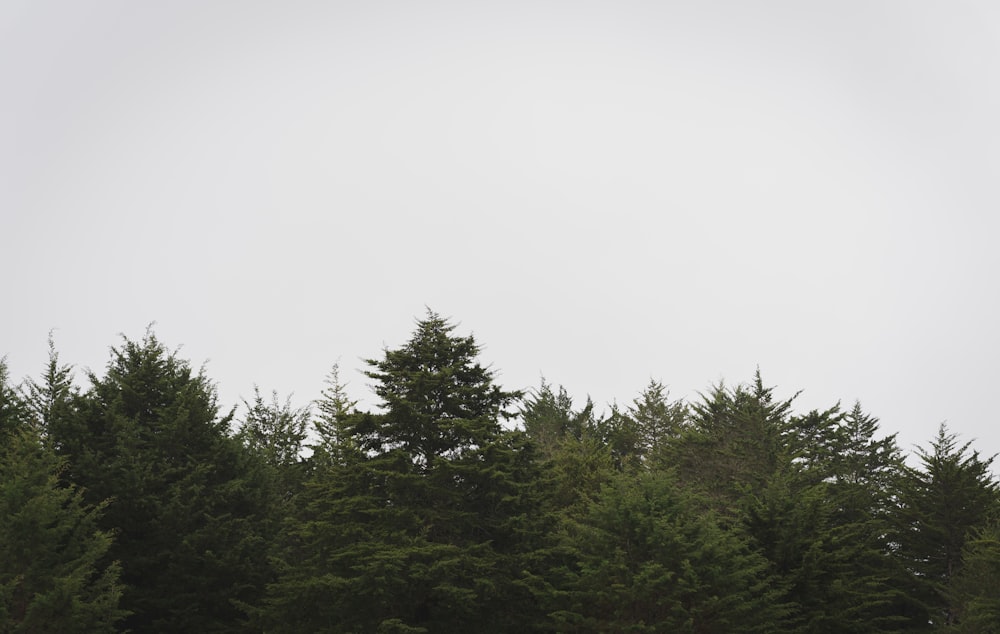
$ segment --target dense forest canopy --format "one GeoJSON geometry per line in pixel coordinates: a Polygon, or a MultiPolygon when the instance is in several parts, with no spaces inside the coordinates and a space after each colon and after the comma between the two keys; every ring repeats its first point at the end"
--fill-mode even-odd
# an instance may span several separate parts
{"type": "Polygon", "coordinates": [[[671,399],[667,386],[652,380],[628,404],[600,412],[593,402],[575,403],[563,387],[544,381],[529,392],[504,390],[473,336],[457,334],[455,324],[428,310],[406,344],[365,361],[377,407],[363,410],[349,397],[335,364],[315,402],[300,405],[259,389],[238,407],[220,406],[214,382],[149,331],[140,339],[121,338],[102,373],[86,372],[81,386],[52,343],[41,373],[17,383],[0,364],[0,632],[781,632],[1000,631],[1000,492],[988,458],[944,425],[910,460],[861,403],[803,412],[768,385],[759,371],[745,383],[712,385],[691,402],[671,399]]]}

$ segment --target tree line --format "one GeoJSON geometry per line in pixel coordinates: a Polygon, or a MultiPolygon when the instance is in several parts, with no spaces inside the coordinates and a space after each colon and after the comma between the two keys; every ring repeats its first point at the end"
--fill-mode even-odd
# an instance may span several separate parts
{"type": "Polygon", "coordinates": [[[350,399],[334,365],[321,396],[308,408],[258,391],[239,408],[221,409],[213,382],[148,331],[141,340],[121,339],[102,373],[87,372],[81,388],[51,343],[42,375],[15,384],[0,361],[0,632],[462,632],[803,632],[1000,631],[1000,494],[988,458],[942,426],[908,465],[894,435],[880,435],[878,420],[859,405],[798,413],[757,375],[743,385],[714,385],[692,403],[671,399],[665,386],[653,380],[629,405],[598,413],[592,403],[575,404],[564,388],[544,382],[526,394],[499,387],[473,336],[458,336],[452,323],[429,310],[405,344],[365,363],[379,407],[367,412],[350,399]]]}

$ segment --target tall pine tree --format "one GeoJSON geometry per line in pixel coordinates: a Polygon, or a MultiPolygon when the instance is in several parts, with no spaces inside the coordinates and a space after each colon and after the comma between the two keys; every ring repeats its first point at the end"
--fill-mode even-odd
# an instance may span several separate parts
{"type": "Polygon", "coordinates": [[[919,584],[917,595],[926,609],[924,620],[940,626],[949,626],[956,622],[959,609],[952,601],[952,581],[963,569],[963,549],[974,530],[983,528],[998,509],[998,485],[990,470],[992,458],[982,459],[978,452],[971,449],[971,441],[959,446],[957,438],[943,423],[928,449],[918,449],[919,467],[906,469],[901,481],[900,539],[900,552],[919,584]]]}
{"type": "Polygon", "coordinates": [[[103,377],[90,373],[91,388],[75,400],[73,411],[52,419],[47,432],[56,448],[69,460],[65,478],[84,489],[91,504],[109,500],[100,525],[118,536],[108,556],[121,562],[126,589],[122,606],[131,613],[124,624],[135,631],[182,632],[241,631],[244,616],[237,605],[254,603],[267,580],[268,568],[258,524],[266,502],[254,477],[251,458],[229,434],[231,416],[219,416],[215,389],[204,374],[193,372],[189,364],[166,348],[151,331],[140,341],[124,339],[121,346],[113,349],[103,377]]]}
{"type": "Polygon", "coordinates": [[[353,413],[336,421],[337,459],[318,466],[297,503],[299,511],[285,532],[281,579],[270,588],[270,629],[289,632],[418,632],[519,631],[531,620],[530,594],[521,586],[522,568],[519,557],[526,543],[524,526],[530,522],[530,487],[533,480],[531,448],[521,432],[507,431],[501,424],[517,394],[497,387],[492,372],[477,361],[479,348],[472,337],[454,336],[454,325],[430,311],[407,344],[368,362],[381,413],[353,413]]]}

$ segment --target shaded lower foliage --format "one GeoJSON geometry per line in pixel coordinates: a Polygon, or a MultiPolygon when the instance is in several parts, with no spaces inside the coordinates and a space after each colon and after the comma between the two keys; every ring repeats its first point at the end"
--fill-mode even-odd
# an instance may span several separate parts
{"type": "Polygon", "coordinates": [[[633,477],[617,476],[582,512],[565,517],[559,537],[564,564],[550,571],[549,618],[554,630],[566,632],[758,632],[779,630],[787,612],[769,582],[767,561],[753,551],[737,535],[721,527],[714,516],[703,512],[704,501],[696,500],[667,473],[651,473],[633,477]]]}

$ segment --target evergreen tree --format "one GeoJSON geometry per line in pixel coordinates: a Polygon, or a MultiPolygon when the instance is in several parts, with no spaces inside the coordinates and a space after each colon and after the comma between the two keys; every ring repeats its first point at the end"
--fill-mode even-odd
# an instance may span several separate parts
{"type": "Polygon", "coordinates": [[[115,631],[115,625],[124,615],[118,606],[121,593],[118,564],[103,561],[112,541],[111,533],[97,528],[103,505],[87,505],[79,488],[61,484],[58,477],[64,463],[42,441],[32,419],[31,408],[21,400],[8,382],[6,365],[0,359],[0,632],[46,632],[86,633],[115,631]]]}
{"type": "Polygon", "coordinates": [[[670,465],[668,454],[669,448],[679,439],[686,424],[689,413],[687,405],[681,401],[670,402],[667,388],[657,381],[651,381],[641,394],[624,411],[613,405],[610,415],[596,421],[597,434],[610,449],[616,467],[619,471],[666,468],[670,465]]]}
{"type": "Polygon", "coordinates": [[[687,423],[690,414],[688,406],[683,401],[670,401],[668,391],[662,383],[652,380],[628,409],[627,414],[630,419],[635,421],[641,441],[640,445],[644,456],[648,461],[661,462],[670,445],[679,439],[687,423]]]}
{"type": "Polygon", "coordinates": [[[646,456],[640,429],[636,421],[630,417],[626,411],[622,411],[616,403],[612,403],[610,413],[598,420],[594,434],[596,439],[609,451],[614,467],[617,471],[634,473],[643,468],[646,456]]]}
{"type": "Polygon", "coordinates": [[[272,392],[271,402],[265,402],[258,387],[254,385],[254,397],[252,403],[244,400],[247,411],[242,421],[237,437],[253,452],[261,456],[267,464],[277,467],[294,464],[300,460],[310,414],[309,407],[293,408],[291,404],[291,395],[281,402],[276,391],[272,392]]]}
{"type": "Polygon", "coordinates": [[[956,631],[971,634],[1000,634],[1000,524],[994,519],[982,528],[973,532],[967,540],[963,550],[963,566],[955,576],[949,593],[950,603],[954,606],[957,625],[956,631]]]}
{"type": "Polygon", "coordinates": [[[777,601],[777,593],[768,588],[767,562],[731,532],[721,529],[712,514],[703,512],[704,503],[693,499],[692,494],[678,485],[667,471],[635,475],[617,475],[581,513],[569,516],[563,524],[560,538],[573,559],[563,570],[550,609],[554,630],[569,632],[760,632],[783,631],[784,609],[777,601]]]}
{"type": "Polygon", "coordinates": [[[955,624],[958,608],[951,600],[951,583],[963,566],[962,554],[969,536],[974,530],[984,527],[997,510],[998,486],[990,471],[992,458],[982,459],[977,451],[971,450],[971,441],[959,446],[956,438],[943,423],[928,449],[918,449],[919,467],[906,469],[901,479],[900,552],[918,583],[918,596],[926,610],[924,620],[940,626],[955,624]]]}
{"type": "Polygon", "coordinates": [[[254,603],[267,578],[268,568],[258,524],[267,509],[252,458],[228,432],[232,415],[219,417],[215,389],[203,373],[193,373],[188,363],[167,350],[150,331],[140,342],[124,339],[121,347],[113,349],[104,377],[90,373],[91,389],[77,398],[72,415],[53,419],[48,431],[54,445],[70,460],[64,477],[83,488],[90,503],[112,500],[101,517],[101,527],[118,533],[109,558],[121,561],[126,589],[122,605],[131,613],[124,626],[137,631],[178,632],[240,631],[244,615],[237,605],[254,603]]]}
{"type": "Polygon", "coordinates": [[[902,464],[894,436],[877,439],[877,419],[866,415],[858,404],[846,415],[838,407],[790,417],[784,436],[786,449],[781,465],[763,489],[745,499],[745,520],[747,533],[771,562],[776,579],[794,610],[788,631],[813,632],[882,632],[913,628],[906,591],[908,578],[895,555],[896,536],[892,528],[893,492],[889,486],[902,464]]]}
{"type": "Polygon", "coordinates": [[[6,363],[6,357],[0,357],[0,444],[5,443],[8,439],[22,430],[27,416],[27,409],[25,403],[16,390],[10,383],[9,372],[6,363]]]}
{"type": "Polygon", "coordinates": [[[350,448],[351,436],[345,427],[351,415],[356,412],[357,401],[350,399],[340,378],[340,369],[338,364],[334,364],[325,381],[326,385],[321,393],[321,398],[316,401],[317,415],[313,422],[313,426],[318,441],[310,447],[314,450],[312,463],[317,464],[326,461],[340,462],[347,458],[341,454],[350,448]]]}
{"type": "Polygon", "coordinates": [[[609,424],[595,415],[593,402],[588,398],[584,406],[577,411],[566,389],[560,385],[556,391],[543,379],[541,385],[522,401],[519,413],[529,439],[538,449],[540,462],[544,465],[542,489],[545,493],[547,510],[558,515],[567,509],[590,499],[611,476],[615,459],[609,441],[609,424]]]}
{"type": "Polygon", "coordinates": [[[785,441],[792,400],[775,401],[772,388],[765,387],[758,370],[752,384],[730,389],[721,384],[715,387],[698,402],[692,405],[690,423],[684,428],[680,438],[669,447],[668,459],[677,466],[681,481],[705,493],[715,509],[725,516],[737,516],[743,497],[761,491],[790,457],[785,441]]]}
{"type": "Polygon", "coordinates": [[[44,435],[57,420],[65,420],[70,414],[73,399],[76,393],[73,384],[73,375],[71,366],[60,364],[53,337],[51,332],[48,339],[48,361],[40,380],[28,379],[25,383],[25,398],[34,426],[44,435]]]}
{"type": "Polygon", "coordinates": [[[494,384],[492,372],[477,362],[479,349],[472,337],[453,336],[454,326],[430,311],[407,344],[397,350],[386,350],[383,360],[368,360],[383,412],[350,414],[336,425],[337,443],[348,447],[337,460],[318,466],[297,503],[299,512],[286,529],[280,581],[270,588],[270,627],[276,631],[354,632],[421,632],[520,631],[531,618],[530,594],[522,588],[520,554],[526,543],[524,525],[529,521],[533,460],[523,433],[505,430],[500,424],[518,394],[504,391],[494,384]]]}
{"type": "Polygon", "coordinates": [[[543,378],[539,387],[531,392],[530,397],[524,400],[518,413],[526,433],[542,454],[546,455],[567,438],[582,440],[586,434],[595,435],[599,423],[594,412],[594,406],[589,397],[583,409],[574,410],[573,400],[564,387],[560,385],[556,391],[543,378]]]}

